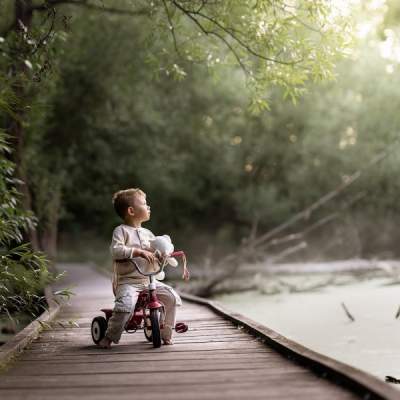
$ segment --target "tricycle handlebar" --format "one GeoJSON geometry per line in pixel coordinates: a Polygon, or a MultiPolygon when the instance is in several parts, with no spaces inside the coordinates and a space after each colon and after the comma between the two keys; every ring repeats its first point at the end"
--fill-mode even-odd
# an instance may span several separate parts
{"type": "MultiPolygon", "coordinates": [[[[184,274],[184,278],[186,273],[187,277],[187,279],[189,278],[189,274],[187,269],[186,266],[186,257],[184,252],[182,251],[174,251],[174,252],[170,254],[166,257],[156,257],[156,259],[159,265],[159,269],[157,271],[149,272],[148,273],[144,272],[134,260],[133,258],[122,259],[120,260],[115,260],[118,262],[131,262],[135,267],[138,272],[142,275],[147,276],[151,276],[156,275],[161,272],[162,272],[164,268],[167,263],[167,258],[169,257],[180,256],[183,258],[184,274]]],[[[157,253],[159,251],[156,251],[156,255],[157,253]]]]}
{"type": "Polygon", "coordinates": [[[131,258],[127,260],[132,263],[140,274],[146,276],[151,276],[156,275],[161,272],[162,272],[166,264],[166,258],[164,257],[161,261],[161,262],[156,258],[157,261],[159,265],[159,269],[156,271],[145,273],[147,272],[142,271],[138,264],[131,258]]]}

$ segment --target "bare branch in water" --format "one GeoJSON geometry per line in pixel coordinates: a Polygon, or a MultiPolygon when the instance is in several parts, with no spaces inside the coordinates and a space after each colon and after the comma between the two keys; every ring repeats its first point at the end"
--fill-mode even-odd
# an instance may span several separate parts
{"type": "Polygon", "coordinates": [[[345,304],[342,302],[341,304],[348,318],[353,322],[355,321],[355,319],[351,313],[349,311],[345,304]]]}
{"type": "Polygon", "coordinates": [[[385,379],[386,382],[398,384],[400,383],[400,379],[398,379],[394,377],[390,376],[386,376],[385,379]]]}

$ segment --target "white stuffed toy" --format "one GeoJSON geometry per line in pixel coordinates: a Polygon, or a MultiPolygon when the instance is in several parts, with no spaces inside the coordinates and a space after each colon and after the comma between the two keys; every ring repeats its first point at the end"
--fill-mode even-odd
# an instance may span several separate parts
{"type": "MultiPolygon", "coordinates": [[[[174,247],[172,243],[171,239],[169,235],[163,235],[161,236],[157,236],[153,239],[150,239],[150,246],[153,251],[158,251],[163,258],[166,257],[166,263],[174,267],[178,267],[178,261],[173,257],[168,256],[174,251],[174,247]]],[[[165,276],[164,270],[158,274],[154,277],[158,280],[164,280],[165,276]]]]}

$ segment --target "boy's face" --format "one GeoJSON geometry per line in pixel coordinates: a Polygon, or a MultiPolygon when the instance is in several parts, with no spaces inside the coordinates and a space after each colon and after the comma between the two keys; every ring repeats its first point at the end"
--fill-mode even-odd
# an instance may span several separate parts
{"type": "Polygon", "coordinates": [[[145,196],[138,196],[134,198],[134,206],[128,207],[127,212],[128,216],[129,216],[133,218],[138,222],[144,222],[149,220],[150,218],[151,210],[150,212],[150,207],[147,203],[146,198],[145,196]]]}

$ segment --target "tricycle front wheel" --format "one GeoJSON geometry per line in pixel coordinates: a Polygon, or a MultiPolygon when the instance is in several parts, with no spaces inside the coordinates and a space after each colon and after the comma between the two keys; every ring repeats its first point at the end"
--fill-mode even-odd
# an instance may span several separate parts
{"type": "Polygon", "coordinates": [[[144,323],[144,334],[146,339],[150,342],[152,342],[152,333],[151,322],[150,317],[146,316],[144,323]]]}
{"type": "Polygon", "coordinates": [[[150,309],[151,330],[153,346],[153,347],[158,348],[161,346],[161,342],[160,321],[160,310],[158,309],[152,309],[151,311],[150,309]]]}

